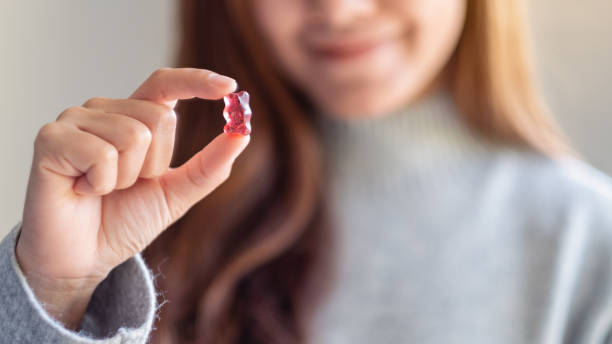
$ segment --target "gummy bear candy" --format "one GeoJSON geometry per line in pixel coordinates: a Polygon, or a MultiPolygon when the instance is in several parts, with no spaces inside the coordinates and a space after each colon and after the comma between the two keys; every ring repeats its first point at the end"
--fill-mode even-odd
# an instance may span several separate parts
{"type": "Polygon", "coordinates": [[[250,120],[252,116],[252,112],[249,105],[249,93],[245,91],[239,91],[241,92],[231,93],[224,97],[225,107],[223,111],[223,115],[226,121],[224,128],[224,133],[238,133],[244,135],[249,135],[251,132],[251,127],[250,120]]]}

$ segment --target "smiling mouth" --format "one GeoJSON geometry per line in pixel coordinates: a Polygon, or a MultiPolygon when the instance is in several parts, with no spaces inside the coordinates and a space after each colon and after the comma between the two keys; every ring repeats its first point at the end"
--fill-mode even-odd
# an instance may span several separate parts
{"type": "Polygon", "coordinates": [[[342,40],[323,42],[310,45],[309,50],[315,57],[330,60],[344,60],[357,58],[373,52],[377,50],[389,42],[389,39],[375,39],[370,40],[354,41],[342,40]]]}

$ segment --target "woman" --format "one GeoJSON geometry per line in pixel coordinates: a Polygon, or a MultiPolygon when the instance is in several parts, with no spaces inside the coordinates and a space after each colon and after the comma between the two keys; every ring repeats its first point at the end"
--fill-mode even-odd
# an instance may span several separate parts
{"type": "Polygon", "coordinates": [[[447,343],[602,343],[609,339],[611,306],[612,189],[609,178],[574,159],[540,103],[526,56],[523,17],[519,1],[459,0],[380,1],[293,0],[182,1],[182,43],[179,65],[193,69],[164,69],[156,72],[127,99],[92,98],[80,107],[70,108],[39,131],[22,223],[2,242],[1,342],[138,343],[149,339],[161,343],[325,343],[372,342],[447,343]],[[221,134],[220,102],[195,100],[180,103],[178,121],[172,110],[179,98],[218,99],[238,87],[252,93],[253,137],[221,134]],[[156,276],[157,301],[151,276],[156,276]],[[138,253],[143,250],[149,271],[138,253]]]}

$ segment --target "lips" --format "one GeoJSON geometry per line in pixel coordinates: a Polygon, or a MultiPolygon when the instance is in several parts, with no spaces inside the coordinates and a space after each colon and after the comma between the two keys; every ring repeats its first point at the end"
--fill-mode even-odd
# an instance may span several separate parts
{"type": "Polygon", "coordinates": [[[347,62],[371,55],[385,47],[391,45],[407,37],[408,30],[405,25],[403,26],[388,22],[378,22],[380,23],[364,24],[351,30],[334,31],[320,30],[315,29],[304,31],[300,38],[306,51],[314,57],[331,62],[347,62]]]}
{"type": "Polygon", "coordinates": [[[355,58],[368,54],[376,50],[388,42],[388,39],[369,39],[365,40],[345,39],[337,39],[333,41],[319,42],[313,44],[309,47],[312,54],[318,57],[335,60],[355,58]]]}

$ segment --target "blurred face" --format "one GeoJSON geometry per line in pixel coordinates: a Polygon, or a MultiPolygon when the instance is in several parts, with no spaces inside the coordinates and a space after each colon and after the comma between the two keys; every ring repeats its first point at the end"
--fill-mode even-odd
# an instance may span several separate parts
{"type": "Polygon", "coordinates": [[[260,30],[271,48],[283,75],[296,84],[323,112],[342,117],[359,117],[380,115],[409,103],[431,87],[438,79],[453,52],[462,31],[467,0],[252,0],[251,5],[260,30]]]}

